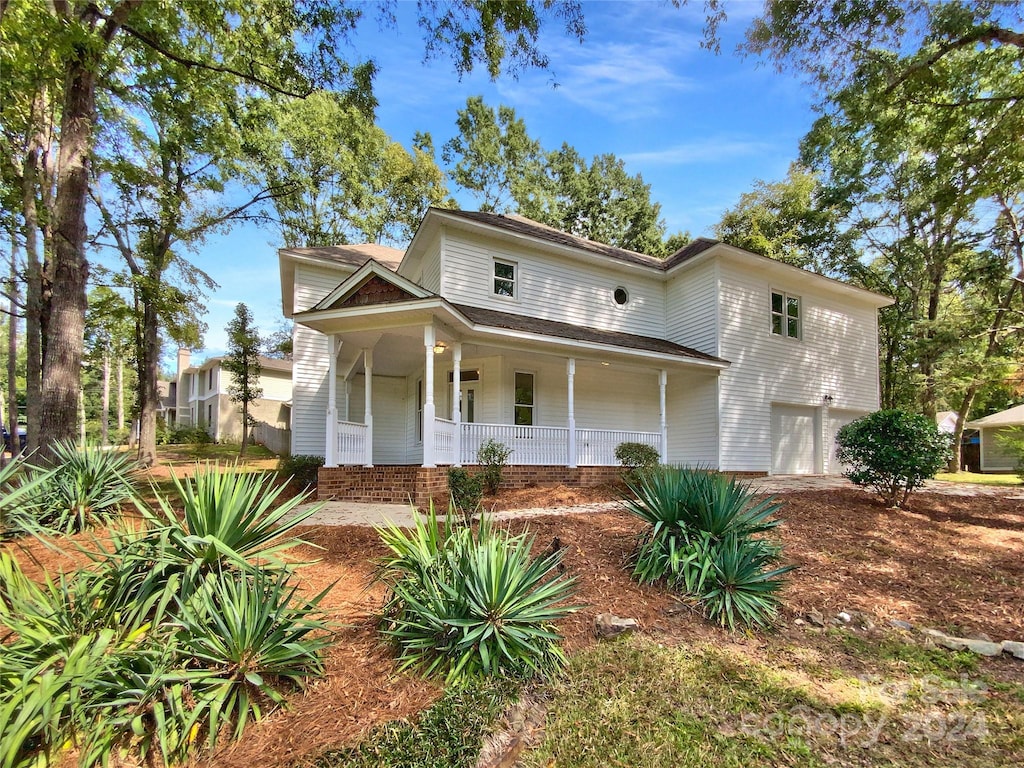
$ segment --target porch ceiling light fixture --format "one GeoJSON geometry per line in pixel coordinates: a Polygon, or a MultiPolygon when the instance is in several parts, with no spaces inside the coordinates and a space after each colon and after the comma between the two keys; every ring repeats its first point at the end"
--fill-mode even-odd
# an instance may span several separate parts
{"type": "Polygon", "coordinates": [[[447,349],[447,345],[443,342],[438,341],[434,346],[433,349],[434,354],[439,355],[444,353],[447,349]]]}

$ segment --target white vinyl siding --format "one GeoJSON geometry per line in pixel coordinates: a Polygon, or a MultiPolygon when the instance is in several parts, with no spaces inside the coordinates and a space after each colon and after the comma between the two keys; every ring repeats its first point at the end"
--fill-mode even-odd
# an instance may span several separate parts
{"type": "Polygon", "coordinates": [[[717,377],[712,374],[689,374],[670,372],[668,376],[666,403],[668,419],[668,463],[715,468],[719,468],[718,385],[717,377]]]}
{"type": "MultiPolygon", "coordinates": [[[[406,440],[407,436],[405,412],[406,390],[406,379],[402,377],[382,376],[374,373],[372,384],[373,416],[373,463],[378,465],[418,463],[420,454],[413,458],[406,440]]],[[[362,423],[364,418],[365,378],[361,373],[352,377],[349,407],[349,421],[362,423]]],[[[344,381],[338,381],[339,418],[344,418],[344,381]]]]}
{"type": "Polygon", "coordinates": [[[1007,432],[1009,428],[984,428],[980,430],[981,440],[981,471],[986,472],[1011,472],[1015,470],[1016,460],[1012,452],[1000,441],[999,437],[1007,432]]]}
{"type": "Polygon", "coordinates": [[[432,293],[440,293],[441,289],[441,268],[440,249],[439,244],[434,244],[430,251],[425,255],[422,264],[422,269],[419,280],[414,280],[421,286],[432,293]]]}
{"type": "Polygon", "coordinates": [[[717,273],[715,264],[710,261],[693,268],[674,272],[666,285],[666,339],[711,355],[718,355],[718,332],[717,273]]]}
{"type": "MultiPolygon", "coordinates": [[[[324,455],[326,434],[328,350],[326,335],[297,324],[294,331],[293,366],[292,455],[324,455]]],[[[297,264],[295,268],[294,306],[296,312],[309,309],[335,288],[354,271],[352,267],[332,268],[297,264]]],[[[343,389],[339,382],[338,397],[339,405],[343,403],[343,389]]]]}
{"type": "Polygon", "coordinates": [[[791,287],[768,282],[767,278],[722,259],[719,267],[720,287],[721,356],[734,364],[721,374],[721,454],[723,470],[769,472],[772,466],[771,402],[818,408],[825,393],[833,394],[836,408],[868,412],[878,409],[878,372],[876,338],[876,312],[872,306],[852,302],[836,295],[816,293],[807,285],[793,286],[792,295],[800,295],[804,338],[799,344],[770,333],[768,315],[771,290],[787,290],[791,287]]]}
{"type": "Polygon", "coordinates": [[[447,231],[445,235],[445,268],[441,290],[448,301],[591,327],[662,338],[665,330],[665,316],[663,276],[659,273],[608,268],[533,250],[515,250],[506,243],[469,237],[460,232],[447,231]],[[516,264],[516,301],[495,297],[493,291],[495,261],[516,264]],[[615,289],[621,286],[628,290],[629,300],[626,305],[616,305],[613,296],[615,289]]]}

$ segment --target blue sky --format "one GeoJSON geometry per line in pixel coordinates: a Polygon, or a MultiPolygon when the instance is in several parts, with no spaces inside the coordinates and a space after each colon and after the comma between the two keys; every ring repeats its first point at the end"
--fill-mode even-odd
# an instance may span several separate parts
{"type": "MultiPolygon", "coordinates": [[[[543,33],[542,48],[551,60],[550,72],[532,71],[491,83],[484,72],[458,79],[449,60],[439,59],[423,64],[423,42],[414,18],[415,5],[399,3],[399,28],[380,31],[374,18],[365,19],[352,42],[355,55],[375,57],[380,68],[375,88],[379,102],[378,123],[396,140],[409,144],[415,131],[430,131],[438,151],[455,132],[456,113],[470,96],[482,94],[489,105],[511,105],[547,150],[568,142],[587,158],[609,152],[623,159],[630,174],[641,174],[661,206],[668,233],[686,229],[693,235],[712,235],[715,223],[758,179],[775,180],[784,177],[800,140],[811,127],[813,94],[794,74],[779,74],[758,58],[743,58],[734,51],[750,21],[761,9],[761,2],[730,0],[719,56],[700,47],[704,21],[699,0],[678,10],[665,0],[584,2],[588,33],[582,45],[552,26],[543,33]]],[[[228,234],[208,239],[193,260],[221,286],[207,300],[205,349],[193,352],[193,361],[223,352],[226,325],[239,301],[249,305],[263,334],[272,331],[282,322],[276,234],[267,228],[237,227],[228,234]]],[[[473,199],[452,190],[462,207],[474,208],[473,199]]]]}

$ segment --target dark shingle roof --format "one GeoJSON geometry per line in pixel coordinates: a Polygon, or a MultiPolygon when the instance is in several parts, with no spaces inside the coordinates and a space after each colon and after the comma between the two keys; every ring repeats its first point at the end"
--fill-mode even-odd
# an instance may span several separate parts
{"type": "Polygon", "coordinates": [[[685,246],[664,260],[644,254],[577,237],[519,215],[457,210],[437,209],[441,213],[453,215],[468,220],[486,224],[553,243],[576,248],[620,261],[650,267],[664,271],[695,256],[719,242],[705,238],[698,238],[685,246]]]}
{"type": "Polygon", "coordinates": [[[603,330],[516,314],[459,304],[451,305],[475,324],[580,341],[597,343],[706,361],[726,362],[720,358],[662,339],[620,332],[603,330]]]}
{"type": "Polygon", "coordinates": [[[298,248],[285,248],[280,250],[288,253],[360,267],[372,258],[393,270],[397,268],[405,254],[404,250],[371,243],[366,244],[344,245],[298,248]]]}

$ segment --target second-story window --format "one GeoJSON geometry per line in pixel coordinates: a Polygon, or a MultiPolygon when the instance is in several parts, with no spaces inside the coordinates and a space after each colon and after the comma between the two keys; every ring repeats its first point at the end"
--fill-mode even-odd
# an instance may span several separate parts
{"type": "Polygon", "coordinates": [[[493,285],[493,295],[515,298],[517,289],[517,265],[511,262],[507,262],[494,260],[493,285]]]}
{"type": "Polygon", "coordinates": [[[214,369],[210,368],[208,372],[208,378],[207,391],[212,392],[214,388],[214,369]]]}
{"type": "Polygon", "coordinates": [[[800,298],[784,293],[772,291],[771,296],[771,334],[796,339],[801,338],[801,321],[800,298]]]}

